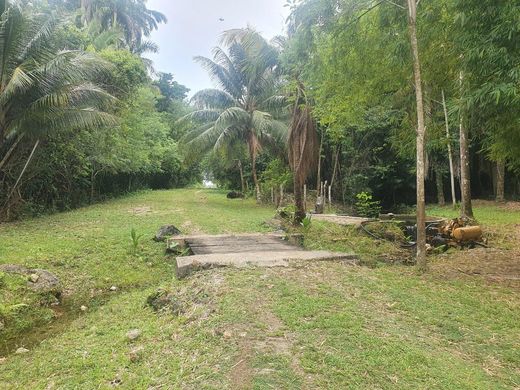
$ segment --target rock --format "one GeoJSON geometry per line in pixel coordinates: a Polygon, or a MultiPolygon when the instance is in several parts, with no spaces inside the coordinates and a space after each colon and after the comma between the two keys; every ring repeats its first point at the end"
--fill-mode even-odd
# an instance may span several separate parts
{"type": "Polygon", "coordinates": [[[0,266],[0,271],[7,273],[23,275],[28,276],[27,286],[34,291],[44,294],[50,293],[58,298],[61,296],[61,285],[59,279],[52,273],[46,270],[40,269],[30,269],[26,267],[18,265],[7,264],[0,266]]]}
{"type": "Polygon", "coordinates": [[[126,334],[127,338],[131,341],[134,341],[138,339],[141,335],[141,331],[138,329],[135,329],[131,330],[126,334]]]}
{"type": "Polygon", "coordinates": [[[19,348],[15,351],[15,354],[24,354],[29,352],[29,350],[25,348],[21,347],[19,348]]]}
{"type": "Polygon", "coordinates": [[[132,363],[135,363],[141,360],[144,351],[144,347],[140,346],[133,348],[129,353],[129,358],[132,363]]]}
{"type": "Polygon", "coordinates": [[[245,195],[243,193],[236,191],[232,191],[228,193],[227,196],[228,199],[241,199],[245,198],[245,195]]]}
{"type": "Polygon", "coordinates": [[[223,337],[226,339],[230,339],[232,336],[233,335],[231,331],[227,330],[223,332],[223,337]]]}
{"type": "Polygon", "coordinates": [[[82,312],[86,312],[88,309],[88,307],[84,305],[83,304],[80,308],[80,309],[82,312]]]}
{"type": "Polygon", "coordinates": [[[161,311],[165,311],[169,310],[175,315],[179,315],[183,313],[183,305],[174,295],[167,292],[163,290],[158,290],[150,295],[147,299],[147,304],[151,307],[157,312],[161,311]]]}
{"type": "Polygon", "coordinates": [[[181,234],[181,231],[178,229],[173,225],[165,225],[160,228],[154,238],[155,241],[160,242],[164,241],[172,236],[181,234]]]}
{"type": "Polygon", "coordinates": [[[324,212],[324,205],[325,201],[323,197],[322,196],[318,196],[316,201],[315,208],[315,213],[318,214],[323,214],[324,212]]]}
{"type": "Polygon", "coordinates": [[[40,278],[38,274],[31,274],[29,277],[29,281],[33,283],[37,283],[39,279],[40,278]]]}
{"type": "Polygon", "coordinates": [[[115,286],[111,286],[110,289],[110,291],[114,292],[118,290],[119,289],[115,286]]]}

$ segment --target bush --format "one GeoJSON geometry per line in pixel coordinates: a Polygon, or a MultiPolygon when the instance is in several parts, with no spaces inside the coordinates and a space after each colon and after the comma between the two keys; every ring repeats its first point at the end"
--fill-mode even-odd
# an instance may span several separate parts
{"type": "Polygon", "coordinates": [[[363,217],[374,218],[378,217],[381,210],[381,206],[379,201],[374,201],[372,195],[366,192],[362,192],[356,195],[357,202],[356,200],[355,208],[357,215],[363,217]]]}

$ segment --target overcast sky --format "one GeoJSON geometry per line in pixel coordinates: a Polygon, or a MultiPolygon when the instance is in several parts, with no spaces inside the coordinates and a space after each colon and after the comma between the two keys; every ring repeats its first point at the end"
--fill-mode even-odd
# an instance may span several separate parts
{"type": "Polygon", "coordinates": [[[289,10],[284,6],[286,0],[148,0],[148,8],[160,11],[166,15],[169,23],[160,26],[159,30],[154,32],[151,39],[160,45],[160,50],[158,54],[148,55],[154,62],[157,70],[174,74],[176,80],[191,89],[191,94],[201,89],[214,86],[204,70],[192,60],[195,55],[211,56],[211,49],[218,44],[219,35],[226,29],[245,27],[249,24],[257,29],[268,39],[284,32],[284,22],[289,10]]]}

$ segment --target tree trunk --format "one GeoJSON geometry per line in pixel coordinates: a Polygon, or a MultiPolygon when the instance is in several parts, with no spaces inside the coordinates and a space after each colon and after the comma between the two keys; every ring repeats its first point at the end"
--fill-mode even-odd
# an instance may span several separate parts
{"type": "Polygon", "coordinates": [[[435,169],[436,182],[437,194],[437,198],[439,206],[445,206],[446,203],[445,200],[444,192],[443,177],[440,171],[440,169],[435,169]]]}
{"type": "Polygon", "coordinates": [[[242,165],[241,160],[238,160],[238,166],[240,174],[241,184],[241,190],[244,195],[246,191],[244,178],[243,169],[242,165]]]}
{"type": "Polygon", "coordinates": [[[252,175],[256,193],[256,197],[257,203],[261,203],[261,200],[260,187],[257,175],[256,166],[256,157],[254,156],[253,155],[251,159],[252,165],[252,175]]]}
{"type": "Polygon", "coordinates": [[[417,263],[418,267],[421,271],[425,271],[427,267],[426,256],[426,235],[425,222],[426,218],[425,205],[425,171],[424,158],[425,128],[423,98],[422,83],[420,61],[418,49],[416,22],[417,13],[415,0],[408,0],[409,22],[409,29],[411,46],[413,58],[413,64],[417,110],[417,135],[416,139],[417,149],[417,263]]]}
{"type": "Polygon", "coordinates": [[[304,202],[303,200],[302,183],[298,180],[297,175],[294,175],[294,179],[293,183],[294,183],[295,210],[295,224],[300,224],[306,216],[304,202]]]}
{"type": "MultiPolygon", "coordinates": [[[[460,154],[461,176],[461,216],[472,219],[474,218],[472,207],[471,190],[470,168],[469,155],[468,130],[464,122],[464,108],[461,107],[459,120],[460,134],[460,154]]],[[[463,75],[461,71],[460,76],[460,83],[462,88],[463,75]]]]}
{"type": "Polygon", "coordinates": [[[38,139],[35,143],[33,148],[24,166],[8,196],[6,200],[5,205],[7,205],[10,199],[16,190],[31,161],[40,142],[38,139]]]}
{"type": "Polygon", "coordinates": [[[323,146],[323,141],[324,137],[323,130],[321,133],[318,159],[317,178],[317,183],[316,188],[317,192],[317,196],[320,196],[321,190],[321,157],[323,146]]]}
{"type": "Polygon", "coordinates": [[[332,187],[334,183],[336,177],[338,165],[340,150],[340,146],[338,145],[336,150],[334,163],[333,172],[330,184],[331,188],[332,187]]]}
{"type": "Polygon", "coordinates": [[[91,204],[94,202],[95,188],[95,180],[96,176],[95,169],[92,169],[91,174],[90,193],[90,202],[91,204]]]}
{"type": "Polygon", "coordinates": [[[505,199],[505,163],[500,161],[496,164],[496,202],[503,202],[505,199]]]}
{"type": "Polygon", "coordinates": [[[0,162],[0,171],[9,159],[11,155],[16,148],[23,137],[23,134],[19,136],[11,146],[4,156],[0,162]]]}
{"type": "Polygon", "coordinates": [[[442,90],[442,100],[445,120],[446,130],[447,143],[449,163],[450,174],[451,194],[453,206],[455,209],[457,200],[456,198],[455,179],[454,166],[452,150],[451,144],[451,140],[449,126],[448,112],[446,103],[445,98],[444,90],[442,90]]]}

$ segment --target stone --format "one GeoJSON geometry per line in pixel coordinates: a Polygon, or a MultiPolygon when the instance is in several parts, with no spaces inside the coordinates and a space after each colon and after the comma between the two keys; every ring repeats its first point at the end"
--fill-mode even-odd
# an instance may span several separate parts
{"type": "Polygon", "coordinates": [[[84,305],[83,304],[80,308],[80,309],[82,312],[86,312],[88,309],[88,307],[84,305]]]}
{"type": "Polygon", "coordinates": [[[241,199],[245,198],[245,195],[242,193],[238,191],[232,191],[228,193],[227,196],[228,199],[241,199]]]}
{"type": "Polygon", "coordinates": [[[15,352],[17,354],[24,354],[29,352],[29,350],[23,347],[18,348],[15,352]]]}
{"type": "Polygon", "coordinates": [[[118,290],[119,289],[115,286],[111,286],[110,289],[110,291],[114,292],[118,290]]]}
{"type": "Polygon", "coordinates": [[[229,339],[232,338],[233,335],[231,331],[227,330],[223,332],[223,336],[225,339],[229,339]]]}
{"type": "Polygon", "coordinates": [[[316,201],[315,208],[315,213],[318,214],[323,214],[324,212],[324,205],[325,201],[323,197],[322,196],[318,196],[316,201]]]}
{"type": "Polygon", "coordinates": [[[155,242],[160,242],[164,241],[172,236],[181,234],[180,230],[178,229],[173,225],[163,225],[158,231],[154,238],[155,242]]]}
{"type": "Polygon", "coordinates": [[[39,293],[44,294],[50,293],[59,298],[62,291],[60,281],[57,276],[47,270],[39,269],[32,269],[19,265],[6,264],[0,266],[0,271],[13,274],[24,275],[28,277],[28,281],[27,284],[30,289],[39,293]]]}
{"type": "Polygon", "coordinates": [[[31,281],[33,283],[37,283],[39,279],[40,278],[38,274],[31,274],[29,277],[29,281],[31,281]]]}
{"type": "Polygon", "coordinates": [[[140,346],[137,347],[134,348],[133,347],[129,353],[129,358],[132,363],[135,363],[141,360],[144,351],[144,347],[140,346]]]}
{"type": "Polygon", "coordinates": [[[133,329],[126,333],[127,338],[131,341],[134,341],[138,339],[141,335],[141,331],[138,329],[133,329]]]}

